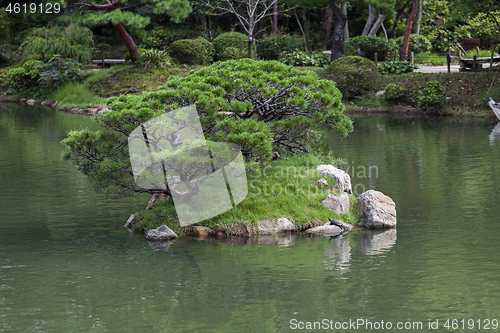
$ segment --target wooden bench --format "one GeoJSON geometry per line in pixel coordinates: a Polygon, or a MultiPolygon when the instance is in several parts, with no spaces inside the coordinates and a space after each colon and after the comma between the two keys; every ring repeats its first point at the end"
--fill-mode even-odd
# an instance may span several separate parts
{"type": "Polygon", "coordinates": [[[498,57],[493,57],[493,61],[491,57],[485,57],[463,58],[459,58],[460,67],[459,71],[461,72],[468,71],[468,70],[475,71],[478,69],[482,68],[482,64],[484,63],[488,63],[488,65],[491,61],[494,63],[500,62],[500,56],[496,56],[498,57]]]}
{"type": "Polygon", "coordinates": [[[130,60],[120,59],[106,59],[102,60],[93,60],[93,64],[97,64],[102,65],[102,62],[104,61],[104,66],[108,66],[120,64],[123,64],[127,62],[130,62],[130,60]]]}

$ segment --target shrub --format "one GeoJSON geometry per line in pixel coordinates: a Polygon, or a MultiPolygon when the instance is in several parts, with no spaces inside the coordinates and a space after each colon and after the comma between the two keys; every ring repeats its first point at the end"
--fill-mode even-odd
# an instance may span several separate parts
{"type": "Polygon", "coordinates": [[[144,50],[139,51],[138,65],[144,68],[148,68],[155,67],[163,68],[166,66],[170,65],[170,57],[166,51],[154,49],[144,50]]]}
{"type": "Polygon", "coordinates": [[[306,52],[298,50],[296,50],[292,52],[286,52],[283,56],[283,57],[279,59],[282,63],[292,66],[315,66],[315,60],[306,53],[306,52]]]}
{"type": "MultiPolygon", "coordinates": [[[[426,52],[430,50],[432,45],[431,44],[429,40],[429,39],[422,35],[419,35],[411,34],[410,37],[408,49],[408,52],[414,52],[414,54],[417,54],[422,52],[426,52]]],[[[398,49],[400,50],[402,49],[403,39],[404,35],[400,37],[393,39],[396,41],[398,49]]]]}
{"type": "Polygon", "coordinates": [[[350,55],[356,55],[370,59],[374,61],[374,54],[377,53],[378,59],[382,61],[386,60],[391,50],[389,43],[384,38],[372,36],[359,36],[350,38],[345,42],[345,46],[348,50],[350,55]]]}
{"type": "Polygon", "coordinates": [[[178,40],[189,39],[195,39],[201,37],[208,38],[208,33],[205,31],[197,29],[193,27],[178,27],[174,26],[167,28],[157,28],[149,32],[149,36],[144,39],[143,42],[147,48],[154,48],[159,49],[169,47],[173,43],[178,40]]]}
{"type": "Polygon", "coordinates": [[[57,54],[62,55],[67,58],[77,58],[82,63],[89,63],[91,60],[91,55],[92,47],[94,42],[92,33],[88,28],[80,27],[74,24],[71,24],[65,28],[59,27],[46,27],[34,29],[28,37],[24,41],[21,46],[24,55],[38,54],[42,56],[44,61],[48,61],[53,55],[57,54]]]}
{"type": "Polygon", "coordinates": [[[379,71],[385,74],[394,73],[398,74],[403,73],[411,72],[415,69],[419,69],[419,66],[403,61],[389,61],[381,64],[378,68],[379,71]]]}
{"type": "Polygon", "coordinates": [[[394,84],[390,83],[392,84],[388,84],[385,89],[384,98],[388,100],[396,100],[402,97],[403,95],[403,89],[400,85],[394,84]]]}
{"type": "Polygon", "coordinates": [[[198,42],[204,46],[206,50],[206,55],[204,59],[203,60],[203,64],[209,65],[209,64],[213,63],[215,54],[215,49],[212,43],[206,39],[201,37],[198,38],[194,40],[198,42]]]}
{"type": "Polygon", "coordinates": [[[216,56],[216,60],[225,60],[238,59],[236,58],[228,58],[229,55],[235,55],[234,49],[227,53],[226,49],[230,47],[236,48],[238,50],[237,55],[241,54],[242,57],[246,57],[248,54],[248,36],[241,33],[235,32],[227,32],[229,33],[224,33],[215,38],[213,42],[213,47],[214,45],[216,56]]]}
{"type": "Polygon", "coordinates": [[[260,57],[269,60],[276,60],[286,52],[292,52],[296,49],[300,48],[301,44],[295,37],[287,34],[281,34],[279,35],[271,34],[269,35],[265,35],[258,40],[257,47],[257,51],[260,57]]]}
{"type": "Polygon", "coordinates": [[[82,65],[76,61],[72,60],[68,60],[62,57],[56,56],[49,60],[49,62],[42,64],[37,65],[40,78],[38,83],[45,86],[47,88],[57,88],[67,82],[71,82],[78,81],[83,77],[81,70],[82,65]]]}
{"type": "Polygon", "coordinates": [[[379,74],[374,63],[368,59],[357,56],[346,56],[333,61],[327,69],[328,78],[336,82],[338,87],[342,92],[346,99],[351,99],[356,96],[371,90],[375,87],[379,74]]]}
{"type": "Polygon", "coordinates": [[[178,40],[173,43],[168,49],[168,53],[172,58],[175,62],[191,65],[197,65],[202,64],[207,54],[205,47],[199,42],[194,40],[188,39],[183,40],[178,40]]]}
{"type": "Polygon", "coordinates": [[[432,109],[436,109],[444,105],[445,99],[443,93],[444,89],[442,85],[437,81],[429,81],[427,84],[427,88],[422,90],[420,94],[420,98],[418,103],[418,107],[425,110],[432,109]]]}
{"type": "Polygon", "coordinates": [[[18,90],[25,89],[35,86],[40,78],[39,73],[39,67],[37,67],[43,63],[38,60],[27,60],[20,66],[13,68],[7,73],[5,77],[5,81],[10,88],[18,90]]]}

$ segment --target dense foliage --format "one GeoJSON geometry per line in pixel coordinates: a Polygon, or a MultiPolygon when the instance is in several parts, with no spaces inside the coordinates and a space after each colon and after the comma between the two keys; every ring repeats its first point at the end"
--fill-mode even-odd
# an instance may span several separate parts
{"type": "Polygon", "coordinates": [[[204,59],[203,60],[203,64],[208,65],[214,62],[215,53],[215,49],[212,43],[206,39],[201,37],[194,39],[198,42],[203,45],[206,51],[206,55],[204,59]]]}
{"type": "Polygon", "coordinates": [[[385,89],[384,98],[388,100],[396,100],[402,97],[403,95],[403,89],[400,85],[392,83],[390,84],[388,84],[385,89]]]}
{"type": "Polygon", "coordinates": [[[390,45],[384,38],[372,36],[356,36],[358,37],[349,38],[345,43],[345,47],[349,50],[349,54],[353,55],[357,55],[363,57],[373,60],[376,52],[377,54],[378,60],[382,61],[387,59],[391,51],[390,45]]]}
{"type": "Polygon", "coordinates": [[[427,84],[427,88],[423,89],[420,94],[420,98],[418,103],[418,107],[425,110],[441,108],[445,102],[445,98],[443,94],[444,89],[440,82],[436,81],[429,81],[427,84]]]}
{"type": "Polygon", "coordinates": [[[350,99],[371,90],[376,84],[379,74],[374,63],[368,59],[356,56],[348,56],[332,61],[327,70],[328,78],[336,82],[337,87],[340,89],[346,99],[350,99]]]}
{"type": "Polygon", "coordinates": [[[225,60],[238,59],[241,57],[246,57],[248,53],[248,37],[242,33],[234,32],[229,32],[221,34],[214,39],[213,44],[216,54],[216,60],[225,60]],[[233,49],[226,50],[231,47],[233,49]]]}
{"type": "Polygon", "coordinates": [[[320,80],[314,72],[297,70],[276,61],[256,61],[245,59],[240,61],[218,62],[211,66],[193,71],[186,77],[172,77],[156,91],[146,92],[140,96],[126,95],[110,98],[108,105],[114,111],[96,115],[96,121],[108,131],[103,132],[77,131],[71,132],[65,143],[70,149],[65,156],[93,181],[97,188],[115,196],[131,195],[144,192],[153,193],[161,190],[138,188],[130,177],[131,168],[127,150],[127,136],[139,125],[155,117],[183,106],[196,105],[206,139],[214,141],[232,142],[240,146],[247,163],[267,161],[287,151],[293,153],[308,152],[323,146],[322,133],[317,126],[324,122],[343,137],[352,131],[352,122],[343,112],[343,106],[340,100],[341,94],[330,80],[320,80]]]}
{"type": "Polygon", "coordinates": [[[265,35],[258,40],[257,46],[257,50],[260,57],[267,60],[276,60],[285,53],[289,53],[295,50],[300,48],[301,44],[296,37],[286,34],[269,34],[265,35]]]}
{"type": "Polygon", "coordinates": [[[316,53],[310,56],[303,51],[296,50],[292,52],[285,52],[282,58],[278,59],[282,62],[288,65],[295,66],[307,66],[326,67],[330,64],[329,57],[320,53],[316,53]]]}
{"type": "Polygon", "coordinates": [[[197,65],[202,64],[205,59],[207,55],[207,51],[203,45],[199,41],[188,39],[175,41],[168,49],[168,52],[171,57],[175,61],[180,64],[197,65]]]}
{"type": "MultiPolygon", "coordinates": [[[[408,52],[414,52],[414,54],[416,54],[429,51],[431,48],[431,44],[429,40],[429,39],[422,35],[418,35],[412,34],[410,37],[409,43],[408,52]]],[[[398,49],[401,49],[403,41],[403,36],[402,36],[395,39],[398,49]]]]}
{"type": "Polygon", "coordinates": [[[35,54],[41,55],[46,62],[56,54],[69,58],[75,58],[82,63],[86,63],[90,62],[92,56],[91,51],[94,42],[92,32],[87,28],[81,27],[71,24],[64,28],[58,26],[39,28],[34,29],[24,41],[21,46],[22,51],[24,56],[35,54]]]}

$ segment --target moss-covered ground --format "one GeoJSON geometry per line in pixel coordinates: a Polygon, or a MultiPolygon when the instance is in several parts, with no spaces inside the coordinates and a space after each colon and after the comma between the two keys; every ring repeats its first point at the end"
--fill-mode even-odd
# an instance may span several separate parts
{"type": "MultiPolygon", "coordinates": [[[[304,224],[317,222],[326,223],[329,218],[335,218],[354,225],[359,219],[359,214],[356,209],[356,198],[354,194],[349,195],[351,206],[350,212],[340,216],[323,207],[322,201],[329,194],[341,194],[335,187],[335,181],[327,177],[321,176],[316,169],[316,165],[327,164],[337,164],[338,162],[331,158],[325,159],[312,155],[302,155],[271,162],[255,171],[247,173],[248,187],[249,191],[247,197],[234,208],[222,214],[197,224],[212,227],[225,225],[235,222],[250,223],[257,225],[259,220],[280,218],[285,217],[300,228],[304,224]],[[328,187],[314,183],[321,178],[327,179],[328,187]]],[[[138,213],[133,223],[134,229],[150,229],[165,224],[179,235],[185,234],[188,229],[179,225],[173,201],[169,199],[163,202],[154,205],[152,209],[138,213]]]]}

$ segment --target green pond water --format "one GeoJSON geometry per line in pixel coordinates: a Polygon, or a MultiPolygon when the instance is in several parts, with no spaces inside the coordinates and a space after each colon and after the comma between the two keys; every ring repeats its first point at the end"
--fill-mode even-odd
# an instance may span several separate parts
{"type": "Polygon", "coordinates": [[[436,332],[492,331],[500,317],[500,189],[500,137],[492,135],[495,122],[441,120],[372,116],[355,118],[355,131],[346,139],[329,138],[335,155],[345,158],[355,191],[372,188],[389,195],[397,204],[398,228],[382,232],[356,231],[338,239],[297,237],[218,240],[179,239],[161,247],[147,242],[141,234],[130,233],[122,226],[130,214],[145,206],[149,197],[112,201],[105,200],[73,166],[60,158],[64,147],[60,142],[69,130],[96,126],[87,116],[65,114],[44,108],[1,105],[0,114],[0,332],[279,332],[300,331],[361,332],[370,330],[397,331],[397,324],[405,331],[436,332]],[[429,322],[438,325],[438,330],[429,328],[429,322]]]}

